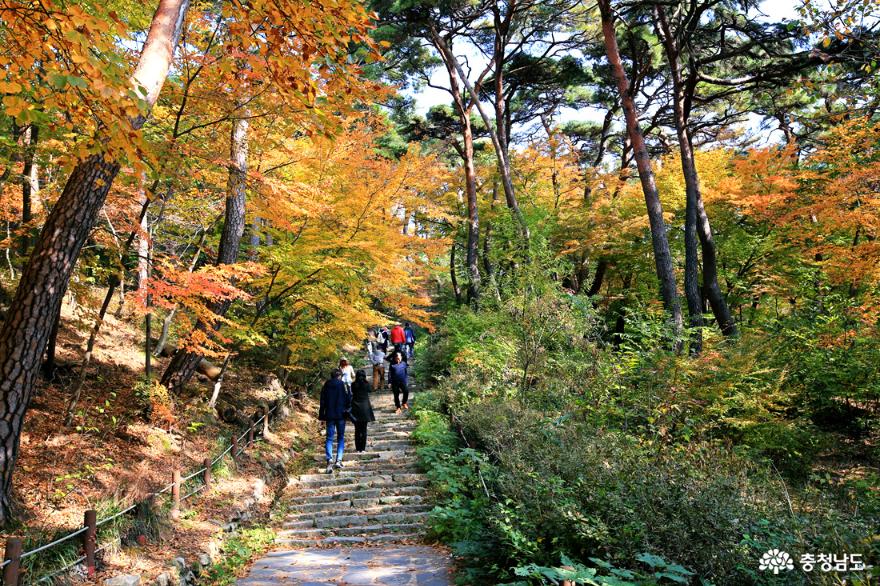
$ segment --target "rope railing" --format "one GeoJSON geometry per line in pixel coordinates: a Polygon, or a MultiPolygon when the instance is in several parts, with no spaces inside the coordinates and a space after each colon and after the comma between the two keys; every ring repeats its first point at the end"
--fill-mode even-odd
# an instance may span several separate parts
{"type": "Polygon", "coordinates": [[[289,400],[290,395],[286,395],[270,409],[261,408],[262,414],[257,420],[251,418],[251,422],[241,435],[232,434],[230,445],[213,459],[205,459],[199,469],[182,478],[176,469],[173,473],[173,482],[147,495],[144,500],[139,501],[105,518],[98,520],[95,510],[86,511],[84,523],[81,528],[31,550],[23,552],[21,539],[12,537],[7,539],[4,559],[0,565],[3,586],[22,586],[22,561],[82,535],[84,555],[46,575],[27,581],[32,585],[45,582],[49,583],[55,578],[69,571],[75,566],[84,562],[89,577],[93,577],[96,570],[95,554],[101,552],[114,542],[120,542],[119,538],[98,548],[96,546],[98,527],[107,524],[132,511],[145,501],[170,492],[172,501],[172,516],[179,510],[180,503],[211,487],[211,469],[231,453],[234,460],[256,440],[255,436],[261,423],[266,422],[264,429],[269,425],[268,416],[275,412],[281,402],[289,400]],[[181,485],[201,476],[202,484],[180,497],[181,485]]]}

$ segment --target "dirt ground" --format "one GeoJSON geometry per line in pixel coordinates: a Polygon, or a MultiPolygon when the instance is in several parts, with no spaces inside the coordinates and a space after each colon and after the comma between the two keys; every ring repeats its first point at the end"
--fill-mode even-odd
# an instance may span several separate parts
{"type": "MultiPolygon", "coordinates": [[[[141,401],[134,389],[144,370],[142,316],[126,311],[120,320],[110,311],[102,327],[72,426],[64,427],[64,415],[82,358],[91,320],[82,310],[65,303],[58,339],[57,375],[53,381],[40,380],[27,415],[14,480],[13,498],[16,505],[16,522],[0,536],[0,541],[11,535],[25,538],[25,551],[82,526],[84,510],[97,508],[99,519],[169,484],[174,467],[185,474],[200,467],[202,461],[219,453],[234,431],[242,432],[242,427],[221,422],[206,404],[213,385],[205,379],[194,379],[188,396],[174,399],[175,420],[150,421],[145,418],[141,401]]],[[[270,435],[244,456],[228,477],[218,478],[211,493],[193,498],[193,509],[174,524],[160,524],[160,539],[133,549],[110,547],[103,558],[117,572],[126,567],[147,577],[173,557],[205,551],[206,544],[215,538],[223,523],[267,473],[267,464],[309,439],[316,430],[313,414],[317,408],[303,395],[288,418],[280,422],[270,435]]],[[[226,374],[223,389],[254,412],[261,401],[279,399],[278,392],[270,389],[264,372],[234,367],[226,374]]],[[[254,513],[267,512],[273,491],[266,487],[254,513]]],[[[153,359],[153,377],[160,376],[168,358],[153,359]]]]}

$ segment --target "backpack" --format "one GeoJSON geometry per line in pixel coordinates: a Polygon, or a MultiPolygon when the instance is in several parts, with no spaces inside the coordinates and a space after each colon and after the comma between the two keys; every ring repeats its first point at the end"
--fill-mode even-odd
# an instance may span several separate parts
{"type": "Polygon", "coordinates": [[[382,332],[381,330],[377,333],[376,338],[376,340],[379,345],[384,344],[387,340],[386,335],[383,330],[382,332]]]}

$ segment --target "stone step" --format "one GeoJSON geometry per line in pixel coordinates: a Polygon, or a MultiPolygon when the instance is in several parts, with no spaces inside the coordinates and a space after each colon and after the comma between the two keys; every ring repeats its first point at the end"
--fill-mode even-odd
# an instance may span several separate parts
{"type": "Polygon", "coordinates": [[[349,508],[364,509],[377,506],[394,504],[403,505],[424,504],[425,500],[422,495],[382,495],[377,492],[374,496],[358,496],[345,499],[316,502],[309,502],[291,506],[288,510],[293,513],[340,511],[349,508]]]}
{"type": "Polygon", "coordinates": [[[378,488],[381,489],[390,489],[399,491],[399,494],[404,494],[411,488],[425,488],[429,484],[426,476],[424,480],[405,482],[407,483],[396,482],[392,480],[388,481],[366,481],[362,480],[356,483],[344,483],[344,486],[336,485],[329,485],[305,488],[301,489],[300,494],[307,498],[313,495],[324,495],[336,493],[341,490],[348,491],[359,491],[378,488]]]}
{"type": "Polygon", "coordinates": [[[283,529],[278,532],[278,536],[282,538],[319,538],[336,535],[337,536],[347,536],[371,534],[404,533],[416,533],[424,530],[423,524],[418,523],[399,523],[395,524],[381,524],[350,527],[324,528],[283,529]]]}
{"type": "MultiPolygon", "coordinates": [[[[358,452],[351,452],[345,451],[343,461],[349,460],[354,461],[360,460],[383,459],[399,459],[408,457],[413,459],[417,456],[414,448],[403,450],[376,451],[358,452]]],[[[313,460],[319,462],[326,462],[325,453],[321,452],[313,455],[313,460]]]]}
{"type": "Polygon", "coordinates": [[[301,523],[305,521],[313,521],[318,525],[328,518],[339,517],[355,517],[359,518],[396,513],[420,513],[429,511],[432,507],[425,504],[405,504],[391,503],[383,505],[378,503],[373,507],[363,508],[350,506],[337,508],[330,511],[311,511],[288,514],[282,527],[302,527],[301,523]]]}
{"type": "Polygon", "coordinates": [[[321,539],[277,539],[276,543],[290,547],[307,548],[311,548],[330,547],[342,545],[368,545],[384,543],[403,543],[417,540],[421,538],[421,534],[417,533],[409,534],[404,534],[382,534],[362,536],[347,537],[339,536],[331,536],[321,539]]]}
{"type": "Polygon", "coordinates": [[[335,471],[332,475],[325,472],[301,475],[295,479],[289,481],[290,483],[298,485],[309,486],[313,484],[322,485],[326,485],[328,480],[335,478],[383,477],[397,475],[404,476],[412,474],[421,474],[420,471],[410,466],[388,466],[384,467],[371,467],[366,469],[358,467],[345,468],[335,471]]]}
{"type": "Polygon", "coordinates": [[[314,518],[295,521],[287,521],[282,524],[285,529],[291,529],[353,527],[387,524],[414,523],[420,522],[428,515],[427,511],[421,511],[403,512],[379,512],[375,513],[365,512],[359,514],[339,515],[331,516],[321,515],[314,518]]]}
{"type": "Polygon", "coordinates": [[[337,491],[326,493],[315,492],[297,495],[299,502],[308,503],[337,501],[356,498],[375,498],[379,496],[410,496],[417,495],[421,496],[426,495],[428,491],[425,486],[417,485],[401,486],[397,484],[393,484],[383,487],[363,487],[356,490],[337,491]]]}
{"type": "Polygon", "coordinates": [[[306,488],[336,487],[361,483],[385,483],[394,481],[391,474],[385,476],[379,475],[344,476],[340,474],[316,474],[314,475],[308,475],[308,479],[297,481],[296,485],[306,488]]]}

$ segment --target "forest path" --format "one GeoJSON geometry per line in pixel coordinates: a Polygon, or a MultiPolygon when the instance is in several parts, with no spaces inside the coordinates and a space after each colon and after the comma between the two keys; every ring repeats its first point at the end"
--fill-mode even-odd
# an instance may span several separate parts
{"type": "Polygon", "coordinates": [[[418,467],[415,449],[410,436],[416,422],[405,413],[397,414],[390,391],[379,391],[370,395],[377,421],[369,425],[366,452],[354,452],[354,425],[346,425],[344,467],[330,474],[324,473],[325,463],[323,435],[314,456],[315,471],[292,479],[286,505],[287,514],[278,532],[277,544],[290,548],[269,553],[254,563],[248,575],[238,581],[238,586],[304,585],[407,585],[446,586],[451,584],[449,556],[441,550],[421,543],[424,533],[424,521],[430,509],[427,492],[428,478],[418,467]]]}

